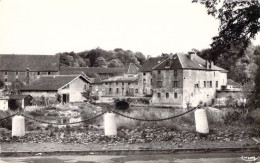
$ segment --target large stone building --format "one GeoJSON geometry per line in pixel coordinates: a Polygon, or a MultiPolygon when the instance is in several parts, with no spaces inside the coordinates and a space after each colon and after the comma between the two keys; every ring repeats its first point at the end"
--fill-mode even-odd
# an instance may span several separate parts
{"type": "MultiPolygon", "coordinates": [[[[160,60],[151,70],[152,73],[149,72],[150,77],[151,81],[148,81],[151,83],[152,95],[151,104],[155,106],[168,106],[185,107],[188,105],[192,106],[196,106],[201,103],[211,104],[216,96],[217,90],[222,86],[227,84],[227,71],[213,64],[213,62],[208,61],[201,58],[195,54],[176,54],[170,56],[166,58],[162,61],[160,60]]],[[[145,83],[144,79],[148,80],[143,77],[143,84],[145,83]]],[[[144,75],[143,76],[147,75],[147,73],[144,75]]]]}
{"type": "Polygon", "coordinates": [[[1,54],[0,57],[0,79],[4,84],[4,89],[8,89],[12,82],[18,80],[25,84],[29,84],[32,81],[38,78],[42,75],[55,75],[59,74],[59,55],[7,55],[1,54]]]}

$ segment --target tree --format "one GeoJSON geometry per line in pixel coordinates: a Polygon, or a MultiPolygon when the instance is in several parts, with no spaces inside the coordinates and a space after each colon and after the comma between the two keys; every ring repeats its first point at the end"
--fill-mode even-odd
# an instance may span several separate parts
{"type": "Polygon", "coordinates": [[[98,57],[95,62],[96,62],[95,66],[98,67],[107,67],[107,65],[106,60],[102,57],[98,57]]]}
{"type": "Polygon", "coordinates": [[[124,64],[120,61],[122,60],[117,59],[113,59],[109,61],[107,65],[109,66],[107,67],[114,68],[124,68],[124,64]]]}
{"type": "Polygon", "coordinates": [[[21,89],[24,85],[21,81],[17,80],[15,82],[14,80],[11,84],[10,91],[12,94],[19,94],[20,92],[19,93],[20,87],[21,89]]]}
{"type": "Polygon", "coordinates": [[[224,55],[229,56],[234,55],[237,59],[243,56],[245,50],[250,43],[250,40],[255,37],[260,28],[259,17],[260,19],[260,5],[258,0],[240,0],[242,1],[237,0],[233,1],[227,0],[193,0],[193,2],[199,2],[204,5],[207,9],[207,14],[211,15],[220,20],[219,33],[217,36],[213,37],[213,41],[211,45],[211,52],[209,58],[216,61],[220,55],[224,55]]]}

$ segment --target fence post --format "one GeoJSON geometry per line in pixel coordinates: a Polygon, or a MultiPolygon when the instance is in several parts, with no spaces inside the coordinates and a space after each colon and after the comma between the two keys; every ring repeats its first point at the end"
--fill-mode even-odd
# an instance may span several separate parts
{"type": "Polygon", "coordinates": [[[14,116],[12,119],[12,136],[18,136],[20,137],[25,135],[25,118],[23,116],[17,115],[19,116],[14,116]]]}
{"type": "Polygon", "coordinates": [[[195,112],[195,117],[196,131],[200,133],[206,134],[209,133],[209,128],[207,119],[206,112],[204,109],[197,109],[195,112]]]}
{"type": "Polygon", "coordinates": [[[106,113],[104,116],[104,128],[105,136],[116,136],[117,134],[117,129],[116,125],[115,114],[113,113],[106,113]]]}

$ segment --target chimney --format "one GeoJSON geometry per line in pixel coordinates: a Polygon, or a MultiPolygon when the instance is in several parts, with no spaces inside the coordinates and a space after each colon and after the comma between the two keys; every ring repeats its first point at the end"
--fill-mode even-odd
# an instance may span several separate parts
{"type": "Polygon", "coordinates": [[[28,86],[30,77],[28,76],[30,76],[29,72],[29,68],[26,68],[26,83],[28,86]]]}
{"type": "Polygon", "coordinates": [[[195,54],[196,56],[195,52],[190,52],[188,53],[190,60],[193,60],[194,56],[195,54]]]}
{"type": "Polygon", "coordinates": [[[210,60],[209,63],[209,68],[212,69],[214,65],[214,62],[210,60]]]}
{"type": "Polygon", "coordinates": [[[211,64],[209,60],[205,60],[206,64],[205,68],[206,66],[206,69],[210,69],[211,67],[211,65],[209,64],[211,64]]]}

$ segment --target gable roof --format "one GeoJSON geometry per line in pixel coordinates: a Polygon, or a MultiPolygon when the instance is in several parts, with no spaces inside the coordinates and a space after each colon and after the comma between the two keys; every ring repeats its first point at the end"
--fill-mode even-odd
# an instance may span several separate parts
{"type": "Polygon", "coordinates": [[[152,71],[152,68],[161,62],[164,58],[165,57],[158,57],[154,58],[150,58],[145,61],[141,67],[140,71],[143,72],[148,72],[152,71]]]}
{"type": "Polygon", "coordinates": [[[243,86],[238,83],[230,79],[227,79],[227,85],[231,85],[235,88],[243,88],[241,87],[243,86]]]}
{"type": "Polygon", "coordinates": [[[84,80],[89,82],[88,80],[81,75],[45,75],[47,76],[42,76],[31,83],[32,84],[26,85],[19,90],[22,91],[56,91],[61,88],[65,86],[74,80],[78,78],[80,78],[84,80]]]}
{"type": "Polygon", "coordinates": [[[29,70],[32,71],[59,71],[59,55],[24,55],[4,54],[0,54],[0,71],[26,71],[27,68],[31,69],[29,70]]]}
{"type": "Polygon", "coordinates": [[[139,69],[135,64],[131,63],[130,63],[128,67],[127,72],[129,74],[137,74],[139,69]]]}
{"type": "Polygon", "coordinates": [[[224,69],[217,66],[213,64],[213,61],[211,64],[211,68],[207,67],[210,62],[203,59],[195,54],[192,54],[192,60],[191,57],[188,55],[190,54],[175,54],[172,56],[167,58],[163,61],[155,66],[153,69],[155,70],[159,70],[176,69],[188,69],[207,70],[211,70],[227,72],[228,71],[224,69]]]}

